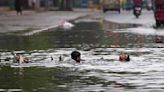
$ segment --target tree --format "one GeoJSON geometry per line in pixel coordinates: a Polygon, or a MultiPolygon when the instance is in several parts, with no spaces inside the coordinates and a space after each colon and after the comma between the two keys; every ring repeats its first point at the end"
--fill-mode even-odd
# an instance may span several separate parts
{"type": "Polygon", "coordinates": [[[59,9],[60,10],[68,11],[72,11],[73,9],[73,0],[60,0],[59,9]]]}

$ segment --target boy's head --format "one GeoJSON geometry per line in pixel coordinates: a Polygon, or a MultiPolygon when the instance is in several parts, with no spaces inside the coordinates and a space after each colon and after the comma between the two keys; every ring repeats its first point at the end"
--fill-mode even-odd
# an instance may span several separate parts
{"type": "Polygon", "coordinates": [[[20,57],[20,55],[18,54],[16,54],[15,58],[17,62],[19,61],[20,57]]]}
{"type": "Polygon", "coordinates": [[[76,62],[80,63],[80,56],[81,56],[80,52],[77,51],[73,51],[71,54],[71,58],[75,60],[76,62]]]}
{"type": "Polygon", "coordinates": [[[119,60],[122,61],[130,61],[130,58],[128,54],[122,53],[121,53],[119,57],[119,60]]]}

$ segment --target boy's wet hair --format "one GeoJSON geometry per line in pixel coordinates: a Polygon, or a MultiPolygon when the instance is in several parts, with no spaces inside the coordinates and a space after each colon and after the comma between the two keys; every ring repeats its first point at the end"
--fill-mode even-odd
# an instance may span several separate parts
{"type": "Polygon", "coordinates": [[[129,54],[126,60],[126,61],[130,61],[130,57],[129,54]]]}
{"type": "Polygon", "coordinates": [[[71,58],[75,60],[76,60],[78,56],[79,58],[81,54],[79,53],[81,52],[76,51],[73,51],[71,54],[71,58]]]}

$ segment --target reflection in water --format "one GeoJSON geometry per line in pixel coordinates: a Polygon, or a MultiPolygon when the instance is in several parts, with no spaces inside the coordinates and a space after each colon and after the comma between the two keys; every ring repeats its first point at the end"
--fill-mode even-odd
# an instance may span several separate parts
{"type": "Polygon", "coordinates": [[[137,26],[138,25],[118,24],[120,25],[117,24],[105,22],[101,23],[95,22],[90,22],[84,23],[86,22],[79,22],[81,23],[77,23],[75,27],[71,30],[63,30],[59,28],[57,29],[50,30],[31,36],[19,36],[12,34],[14,35],[0,35],[0,48],[4,50],[4,49],[7,50],[36,50],[54,48],[72,48],[87,49],[100,47],[141,47],[141,43],[142,45],[142,47],[147,46],[146,44],[154,43],[154,36],[146,35],[147,36],[129,33],[124,33],[116,32],[120,29],[137,26]],[[139,41],[143,41],[138,45],[138,43],[139,41]]]}

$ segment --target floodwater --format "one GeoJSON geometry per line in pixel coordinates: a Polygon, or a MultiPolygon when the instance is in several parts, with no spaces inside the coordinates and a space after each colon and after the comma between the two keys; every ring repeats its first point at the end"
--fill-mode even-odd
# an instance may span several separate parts
{"type": "Polygon", "coordinates": [[[163,43],[157,42],[158,37],[163,37],[156,35],[147,35],[125,32],[129,27],[134,28],[140,25],[124,24],[116,24],[108,22],[102,21],[104,22],[81,22],[77,23],[74,29],[68,30],[64,30],[60,28],[55,29],[46,31],[41,33],[30,36],[23,36],[12,34],[0,34],[0,46],[1,50],[0,55],[0,90],[6,90],[19,89],[25,92],[163,92],[164,86],[164,47],[163,43]],[[13,57],[12,53],[18,53],[24,55],[30,59],[31,63],[18,65],[18,64],[13,63],[13,57]],[[82,64],[77,64],[73,62],[70,58],[70,53],[74,50],[78,50],[81,52],[82,64]],[[129,62],[118,62],[118,56],[122,51],[130,55],[131,61],[129,62]],[[62,61],[58,61],[60,56],[62,57],[62,61]],[[52,56],[53,60],[50,60],[52,56]]]}

